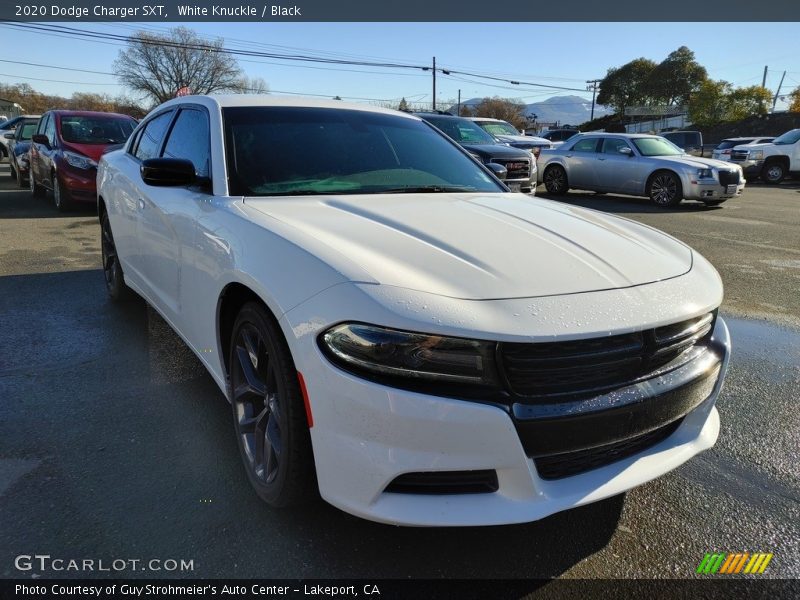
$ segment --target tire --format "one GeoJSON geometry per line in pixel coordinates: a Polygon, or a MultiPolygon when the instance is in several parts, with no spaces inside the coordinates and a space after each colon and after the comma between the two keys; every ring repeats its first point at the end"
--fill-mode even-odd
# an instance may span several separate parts
{"type": "Polygon", "coordinates": [[[782,163],[775,161],[765,164],[760,175],[761,179],[767,184],[774,185],[781,183],[786,176],[786,168],[782,163]]]}
{"type": "Polygon", "coordinates": [[[45,189],[40,185],[36,182],[32,168],[29,174],[29,187],[31,194],[35,197],[42,197],[45,193],[45,189]]]}
{"type": "Polygon", "coordinates": [[[257,493],[265,502],[274,507],[287,507],[297,505],[318,495],[309,429],[297,374],[288,347],[276,321],[260,303],[250,302],[241,309],[235,321],[229,350],[232,412],[238,447],[249,481],[257,493]]]}
{"type": "Polygon", "coordinates": [[[557,195],[565,195],[569,189],[567,174],[563,167],[559,165],[552,165],[547,168],[544,175],[543,180],[546,189],[550,194],[557,195]]]}
{"type": "Polygon", "coordinates": [[[70,207],[70,203],[64,192],[61,184],[57,176],[53,173],[53,198],[55,206],[59,212],[64,212],[68,211],[70,207]]]}
{"type": "Polygon", "coordinates": [[[103,211],[101,218],[101,250],[102,264],[106,286],[108,294],[112,301],[117,302],[122,302],[131,299],[134,295],[132,291],[124,282],[124,274],[117,253],[111,229],[110,222],[107,212],[103,211]]]}
{"type": "Polygon", "coordinates": [[[677,206],[683,198],[682,186],[680,180],[676,174],[670,171],[657,171],[652,175],[647,187],[647,194],[652,202],[658,206],[664,208],[677,206]]]}
{"type": "Polygon", "coordinates": [[[10,160],[9,163],[9,175],[12,179],[16,179],[17,178],[17,174],[16,170],[10,160]]]}
{"type": "Polygon", "coordinates": [[[16,181],[18,188],[24,189],[26,187],[26,183],[21,173],[18,169],[15,169],[16,177],[16,181]]]}

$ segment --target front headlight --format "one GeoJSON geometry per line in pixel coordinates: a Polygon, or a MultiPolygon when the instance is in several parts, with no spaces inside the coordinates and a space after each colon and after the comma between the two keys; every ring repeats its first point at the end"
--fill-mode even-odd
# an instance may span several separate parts
{"type": "Polygon", "coordinates": [[[319,340],[322,350],[333,363],[346,370],[379,382],[391,385],[421,387],[424,383],[441,386],[451,384],[500,388],[494,356],[496,344],[491,342],[417,333],[357,323],[346,323],[332,327],[320,336],[319,340]]]}
{"type": "Polygon", "coordinates": [[[700,179],[708,179],[713,178],[713,173],[712,169],[708,168],[706,169],[698,169],[697,172],[697,178],[700,179]]]}
{"type": "Polygon", "coordinates": [[[63,151],[63,156],[67,163],[73,167],[86,170],[97,167],[97,162],[85,156],[75,153],[67,151],[63,151]]]}
{"type": "Polygon", "coordinates": [[[753,150],[748,153],[748,158],[751,160],[762,160],[763,158],[763,150],[753,150]]]}

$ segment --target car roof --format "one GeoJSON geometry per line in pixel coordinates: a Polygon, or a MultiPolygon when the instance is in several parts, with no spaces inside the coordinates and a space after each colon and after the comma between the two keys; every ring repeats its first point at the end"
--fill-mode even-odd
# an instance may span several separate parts
{"type": "Polygon", "coordinates": [[[475,121],[484,121],[495,122],[506,123],[508,122],[500,119],[499,119],[487,117],[464,117],[462,118],[467,118],[468,120],[475,121]]]}
{"type": "Polygon", "coordinates": [[[748,140],[759,139],[767,137],[773,137],[771,136],[759,136],[756,135],[752,136],[747,136],[735,137],[725,138],[721,141],[735,141],[748,140]]]}
{"type": "Polygon", "coordinates": [[[395,116],[416,119],[413,115],[404,112],[362,104],[352,103],[338,100],[283,96],[260,94],[231,94],[227,95],[190,95],[172,99],[158,106],[158,109],[185,104],[200,104],[214,110],[221,108],[234,107],[283,107],[326,108],[388,114],[395,116]]]}
{"type": "Polygon", "coordinates": [[[620,137],[628,139],[655,138],[662,137],[658,135],[637,133],[624,133],[602,132],[578,132],[575,136],[586,137],[592,136],[595,137],[620,137]]]}
{"type": "Polygon", "coordinates": [[[105,116],[110,116],[134,119],[128,115],[118,113],[98,111],[79,111],[73,110],[57,109],[57,110],[48,111],[60,117],[69,116],[84,116],[88,117],[105,116]]]}

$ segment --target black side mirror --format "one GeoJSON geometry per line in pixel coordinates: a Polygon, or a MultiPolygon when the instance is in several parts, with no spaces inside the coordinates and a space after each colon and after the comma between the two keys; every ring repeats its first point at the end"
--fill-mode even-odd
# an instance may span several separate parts
{"type": "Polygon", "coordinates": [[[487,167],[492,171],[497,178],[503,181],[507,178],[507,169],[503,166],[499,164],[490,162],[485,165],[487,167]]]}
{"type": "Polygon", "coordinates": [[[50,148],[50,144],[49,140],[47,136],[43,134],[34,134],[31,139],[33,143],[35,143],[44,145],[48,148],[50,148]]]}
{"type": "Polygon", "coordinates": [[[186,159],[172,158],[153,158],[144,160],[141,165],[140,172],[142,179],[146,184],[153,186],[169,186],[174,187],[187,186],[196,182],[196,175],[195,168],[192,162],[186,159]]]}
{"type": "Polygon", "coordinates": [[[14,139],[15,135],[15,133],[11,132],[7,132],[9,133],[5,133],[3,137],[6,139],[14,139]]]}

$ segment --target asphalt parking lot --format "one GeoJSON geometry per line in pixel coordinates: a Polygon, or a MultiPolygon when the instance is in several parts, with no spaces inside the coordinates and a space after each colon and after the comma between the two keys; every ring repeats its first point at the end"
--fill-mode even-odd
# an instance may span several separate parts
{"type": "MultiPolygon", "coordinates": [[[[706,551],[775,553],[765,577],[800,578],[800,414],[797,396],[800,374],[800,184],[789,182],[777,188],[750,186],[743,196],[714,209],[687,203],[672,212],[652,208],[645,200],[574,193],[560,201],[614,213],[663,229],[698,249],[719,269],[727,289],[722,311],[731,329],[735,349],[727,384],[718,402],[723,427],[717,446],[668,475],[621,496],[526,525],[469,529],[413,529],[374,524],[347,515],[319,501],[296,511],[270,511],[250,490],[239,458],[227,402],[192,354],[158,316],[139,301],[120,307],[107,302],[99,260],[99,225],[91,212],[58,214],[49,199],[32,198],[27,190],[16,190],[5,165],[0,166],[0,554],[0,577],[31,577],[13,567],[16,555],[40,553],[63,558],[192,559],[193,572],[120,572],[117,576],[387,578],[691,577],[706,551]]],[[[99,576],[90,572],[68,576],[99,576]]]]}

